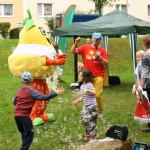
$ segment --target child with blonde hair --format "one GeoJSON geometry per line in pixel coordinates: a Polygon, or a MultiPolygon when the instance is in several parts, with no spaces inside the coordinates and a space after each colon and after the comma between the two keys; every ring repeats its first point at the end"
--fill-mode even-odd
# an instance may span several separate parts
{"type": "Polygon", "coordinates": [[[137,90],[138,86],[140,83],[141,76],[142,70],[142,59],[145,52],[142,50],[138,50],[140,51],[137,51],[136,55],[136,59],[137,65],[135,73],[136,79],[135,84],[134,84],[132,93],[137,96],[138,102],[136,106],[136,109],[134,115],[134,120],[138,121],[140,123],[147,123],[149,119],[149,116],[144,106],[143,105],[143,101],[139,96],[137,90]]]}
{"type": "Polygon", "coordinates": [[[136,78],[136,81],[133,87],[133,89],[132,93],[135,94],[136,94],[137,86],[138,88],[138,82],[140,81],[137,81],[137,77],[138,78],[140,78],[141,74],[141,70],[142,64],[141,63],[143,62],[139,62],[142,60],[144,53],[144,51],[142,50],[140,50],[136,52],[136,59],[137,65],[135,73],[136,78]],[[137,74],[138,74],[138,75],[137,76],[137,74]],[[138,77],[138,76],[139,76],[140,77],[138,77]]]}
{"type": "MultiPolygon", "coordinates": [[[[57,88],[57,84],[58,86],[59,82],[66,82],[62,80],[61,77],[63,73],[63,68],[62,70],[61,66],[57,66],[52,76],[48,77],[46,80],[47,83],[50,91],[53,90],[51,91],[55,91],[57,88]]],[[[56,50],[56,55],[57,53],[56,58],[57,56],[58,55],[64,55],[64,56],[67,54],[63,54],[61,50],[60,51],[59,46],[57,42],[52,42],[52,44],[55,50],[56,50]]]]}

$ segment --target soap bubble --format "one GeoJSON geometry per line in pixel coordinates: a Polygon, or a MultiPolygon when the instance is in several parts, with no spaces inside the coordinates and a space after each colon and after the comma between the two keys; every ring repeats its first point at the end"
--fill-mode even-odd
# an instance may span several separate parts
{"type": "Polygon", "coordinates": [[[11,52],[13,53],[16,48],[17,47],[12,47],[11,52]]]}

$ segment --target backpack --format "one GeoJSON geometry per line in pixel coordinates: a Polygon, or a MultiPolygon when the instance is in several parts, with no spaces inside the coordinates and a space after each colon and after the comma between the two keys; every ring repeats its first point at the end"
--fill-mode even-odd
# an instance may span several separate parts
{"type": "Polygon", "coordinates": [[[119,77],[117,76],[110,76],[109,74],[109,84],[112,85],[119,85],[121,82],[119,77]]]}
{"type": "Polygon", "coordinates": [[[127,139],[128,135],[128,127],[126,126],[118,125],[115,125],[111,126],[111,127],[107,129],[106,136],[109,137],[116,139],[118,139],[124,141],[127,139]]]}

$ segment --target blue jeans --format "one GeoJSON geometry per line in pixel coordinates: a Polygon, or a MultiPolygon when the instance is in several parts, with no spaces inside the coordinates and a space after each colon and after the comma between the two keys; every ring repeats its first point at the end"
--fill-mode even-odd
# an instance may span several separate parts
{"type": "Polygon", "coordinates": [[[15,116],[15,120],[19,131],[21,133],[22,139],[22,146],[20,150],[28,150],[28,149],[30,146],[33,140],[34,134],[33,125],[31,120],[29,116],[15,116]]]}

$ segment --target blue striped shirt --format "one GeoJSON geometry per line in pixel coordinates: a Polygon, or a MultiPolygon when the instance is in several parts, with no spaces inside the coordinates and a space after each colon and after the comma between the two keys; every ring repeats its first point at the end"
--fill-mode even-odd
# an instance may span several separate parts
{"type": "MultiPolygon", "coordinates": [[[[83,98],[84,105],[86,106],[93,105],[97,105],[95,95],[91,94],[88,92],[86,92],[83,98]]],[[[86,83],[83,83],[80,88],[81,91],[84,91],[86,89],[94,90],[94,87],[92,83],[90,82],[86,83]]]]}

